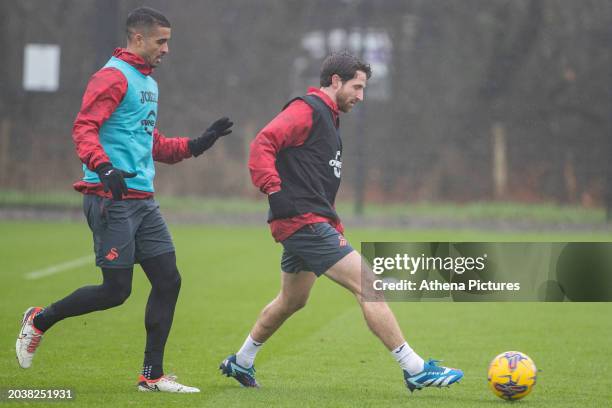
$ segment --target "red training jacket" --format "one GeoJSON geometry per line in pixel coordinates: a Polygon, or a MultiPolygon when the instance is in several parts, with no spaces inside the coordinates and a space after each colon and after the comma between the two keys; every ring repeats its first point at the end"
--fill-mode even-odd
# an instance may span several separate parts
{"type": "MultiPolygon", "coordinates": [[[[275,166],[276,156],[282,149],[290,147],[297,147],[303,144],[309,136],[312,126],[312,108],[302,100],[296,100],[280,113],[260,131],[250,145],[249,168],[253,184],[266,194],[279,191],[281,187],[281,180],[275,166]]],[[[344,228],[341,222],[313,213],[306,213],[291,218],[271,220],[270,226],[273,237],[277,242],[283,241],[305,225],[321,222],[329,223],[340,233],[344,233],[344,228]]],[[[316,88],[308,88],[308,94],[320,97],[330,107],[336,123],[339,114],[337,104],[323,92],[316,88]]]]}
{"type": "MultiPolygon", "coordinates": [[[[110,161],[99,141],[99,130],[102,125],[111,115],[121,102],[127,90],[127,80],[121,72],[114,68],[103,68],[95,73],[90,79],[83,97],[81,108],[74,123],[72,136],[78,156],[83,163],[92,171],[101,164],[110,161]]],[[[152,154],[155,161],[172,164],[192,156],[188,146],[189,137],[166,138],[156,127],[153,132],[153,149],[152,154]]],[[[132,65],[145,75],[150,75],[153,69],[139,56],[121,48],[117,48],[112,55],[132,65]]],[[[78,191],[84,194],[94,194],[112,199],[112,192],[104,193],[101,183],[88,183],[81,180],[74,183],[73,187],[78,191]]],[[[130,189],[124,198],[131,199],[140,199],[152,197],[153,193],[130,189]]]]}

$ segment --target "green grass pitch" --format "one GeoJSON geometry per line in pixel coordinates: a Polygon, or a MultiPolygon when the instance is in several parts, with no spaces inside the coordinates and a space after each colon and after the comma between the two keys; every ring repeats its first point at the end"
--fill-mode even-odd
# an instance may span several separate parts
{"type": "MultiPolygon", "coordinates": [[[[397,406],[502,407],[508,405],[488,391],[486,371],[489,360],[502,351],[517,349],[530,355],[541,370],[533,394],[513,405],[527,407],[608,407],[612,398],[610,375],[612,356],[612,303],[392,303],[408,342],[424,357],[435,357],[466,372],[463,382],[448,389],[426,389],[411,395],[404,386],[401,371],[386,350],[368,330],[355,301],[350,294],[323,277],[316,283],[308,306],[290,319],[260,352],[256,364],[261,390],[243,389],[234,381],[218,375],[218,362],[239,347],[262,307],[278,293],[280,247],[273,242],[266,227],[240,227],[172,226],[183,283],[173,327],[166,350],[165,369],[178,375],[180,380],[203,389],[199,395],[138,394],[135,383],[142,360],[144,341],[144,309],[149,285],[140,269],[136,269],[132,295],[123,306],[61,322],[47,333],[30,370],[19,369],[13,351],[21,314],[29,305],[46,305],[84,284],[97,284],[101,277],[93,263],[36,280],[25,280],[26,273],[91,254],[91,237],[85,223],[0,222],[0,340],[0,388],[73,388],[77,397],[74,403],[31,403],[35,406],[103,406],[252,407],[289,406],[314,407],[397,406]]],[[[505,234],[486,232],[349,230],[346,235],[356,248],[360,241],[572,241],[611,240],[611,234],[597,233],[547,234],[505,234]]]]}

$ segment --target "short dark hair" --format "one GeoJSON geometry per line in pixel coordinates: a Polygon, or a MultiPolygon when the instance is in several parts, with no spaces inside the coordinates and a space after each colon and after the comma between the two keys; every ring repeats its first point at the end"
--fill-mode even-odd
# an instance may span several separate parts
{"type": "Polygon", "coordinates": [[[144,28],[148,30],[154,26],[157,26],[170,28],[171,26],[169,20],[160,12],[154,9],[147,7],[138,7],[128,14],[126,25],[126,30],[128,38],[131,38],[134,29],[144,28]]]}
{"type": "Polygon", "coordinates": [[[354,78],[357,71],[361,71],[365,73],[368,80],[370,78],[372,73],[370,65],[362,61],[358,58],[345,51],[338,53],[334,53],[325,58],[322,64],[320,76],[320,85],[326,87],[331,85],[332,81],[332,75],[337,74],[345,82],[354,78]]]}

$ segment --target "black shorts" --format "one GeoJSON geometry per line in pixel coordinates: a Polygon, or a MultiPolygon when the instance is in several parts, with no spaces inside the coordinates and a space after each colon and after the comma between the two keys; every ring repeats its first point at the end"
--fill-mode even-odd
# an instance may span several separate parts
{"type": "Polygon", "coordinates": [[[296,273],[302,271],[312,271],[319,277],[340,260],[353,251],[353,249],[346,239],[337,230],[327,223],[317,223],[307,225],[303,227],[288,238],[281,242],[284,248],[281,261],[281,271],[289,273],[296,273]]]}
{"type": "Polygon", "coordinates": [[[159,210],[159,206],[153,198],[116,201],[95,195],[85,195],[83,202],[84,213],[93,234],[94,248],[97,266],[107,268],[127,268],[146,259],[174,251],[171,235],[159,210]]]}

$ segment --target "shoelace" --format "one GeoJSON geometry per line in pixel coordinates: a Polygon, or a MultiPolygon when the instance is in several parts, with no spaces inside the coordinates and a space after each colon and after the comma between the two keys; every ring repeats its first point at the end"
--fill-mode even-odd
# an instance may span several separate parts
{"type": "Polygon", "coordinates": [[[38,346],[42,338],[43,337],[39,334],[33,333],[31,336],[30,344],[29,342],[27,349],[28,353],[34,353],[38,346]]]}
{"type": "Polygon", "coordinates": [[[251,375],[254,375],[256,372],[255,366],[254,365],[249,368],[246,368],[241,366],[236,362],[237,363],[232,363],[234,364],[239,367],[240,367],[245,370],[251,375]]]}
{"type": "Polygon", "coordinates": [[[179,378],[176,375],[172,374],[167,374],[162,377],[162,379],[165,379],[170,382],[173,382],[178,384],[177,379],[179,378]]]}
{"type": "Polygon", "coordinates": [[[429,367],[428,372],[434,373],[443,372],[444,370],[444,368],[437,365],[436,363],[439,363],[443,361],[441,360],[436,360],[430,359],[428,362],[429,367]]]}

